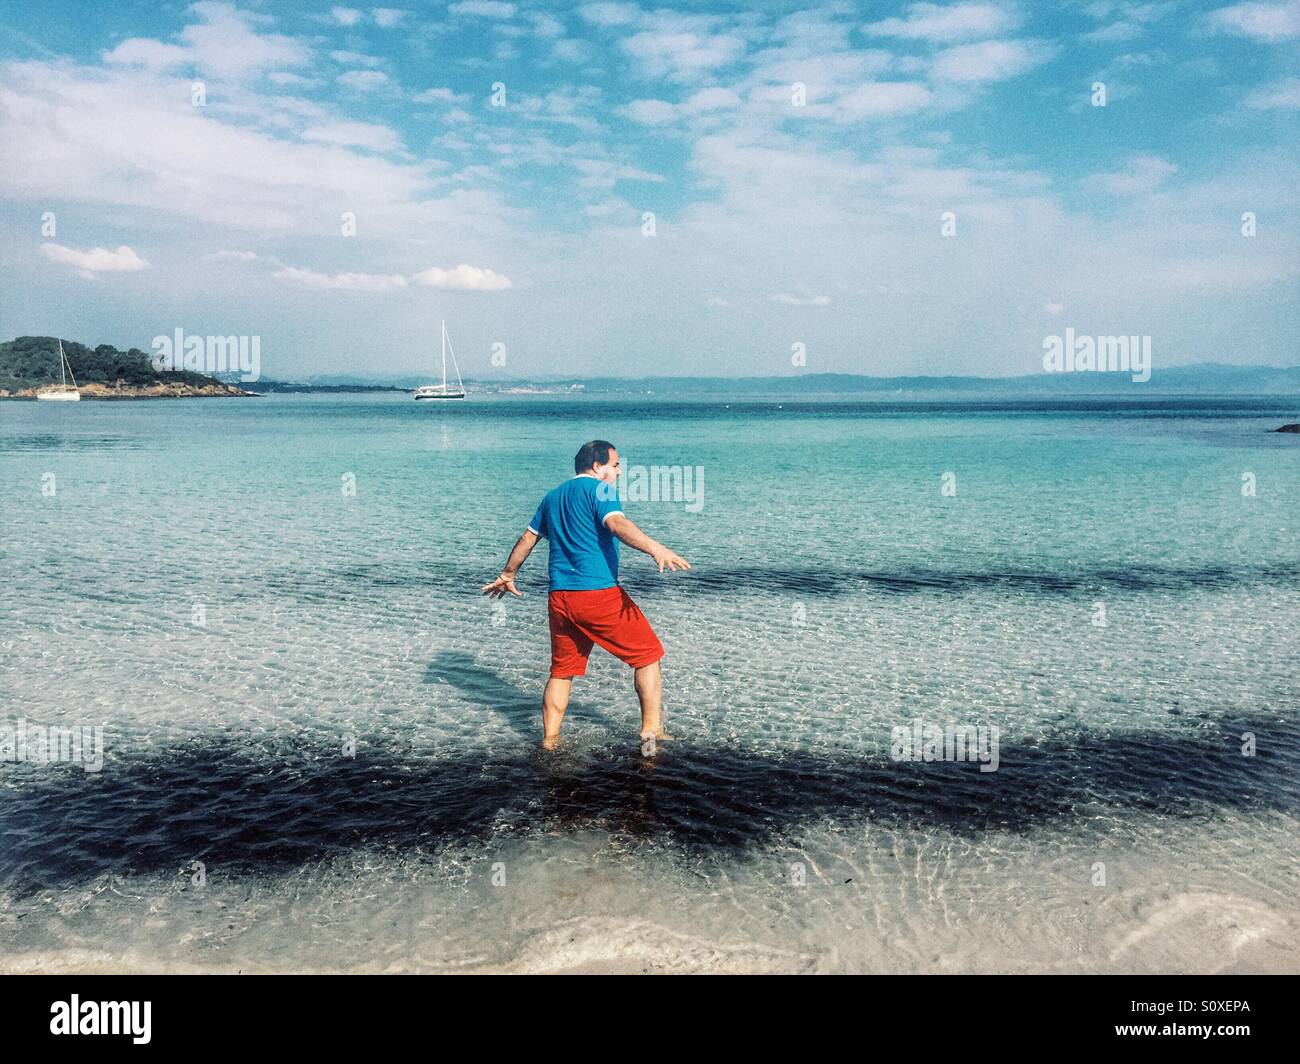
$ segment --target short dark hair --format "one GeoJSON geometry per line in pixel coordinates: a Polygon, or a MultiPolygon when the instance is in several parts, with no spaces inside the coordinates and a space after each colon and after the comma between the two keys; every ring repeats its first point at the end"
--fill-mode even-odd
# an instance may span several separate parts
{"type": "Polygon", "coordinates": [[[583,445],[576,454],[574,461],[575,473],[579,474],[588,471],[598,464],[606,464],[609,460],[610,452],[615,449],[613,444],[603,440],[593,440],[583,445]]]}

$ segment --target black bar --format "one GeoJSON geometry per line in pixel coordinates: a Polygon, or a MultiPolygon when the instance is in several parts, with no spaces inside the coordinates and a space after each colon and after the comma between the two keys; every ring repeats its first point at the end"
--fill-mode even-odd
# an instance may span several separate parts
{"type": "Polygon", "coordinates": [[[582,977],[585,987],[539,990],[523,981],[442,976],[171,976],[11,976],[3,981],[5,1050],[68,1047],[92,1051],[111,1043],[128,1051],[320,1050],[373,1052],[379,1047],[475,1045],[493,1056],[511,1037],[552,1039],[560,1025],[578,1025],[565,1039],[602,1037],[607,1048],[650,1033],[698,1053],[702,1036],[725,1049],[729,1039],[793,1035],[810,1053],[845,1039],[865,1051],[897,1042],[894,1055],[949,1047],[1022,1048],[1067,1054],[1096,1047],[1216,1052],[1281,1050],[1295,1032],[1295,976],[832,976],[835,986],[777,976],[732,977],[733,985],[712,984],[707,994],[678,982],[654,988],[650,1015],[632,1008],[639,996],[610,977],[582,977]],[[148,1042],[136,1043],[131,1035],[51,1034],[54,1002],[71,1003],[74,993],[83,1011],[87,1002],[149,1002],[148,1042]],[[1212,1033],[1179,1033],[1179,1028],[1207,1027],[1212,1033]]]}

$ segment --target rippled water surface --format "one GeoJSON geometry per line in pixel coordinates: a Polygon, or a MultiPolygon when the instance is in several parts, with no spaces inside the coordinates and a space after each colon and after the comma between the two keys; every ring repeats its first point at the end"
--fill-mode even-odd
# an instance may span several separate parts
{"type": "Polygon", "coordinates": [[[1300,438],[1267,432],[1299,412],[1285,400],[888,403],[480,398],[446,409],[382,395],[120,403],[0,403],[3,723],[104,728],[103,768],[10,761],[0,768],[0,962],[8,970],[1295,971],[1299,944],[1300,438]],[[691,572],[662,576],[625,548],[622,576],[665,642],[666,721],[678,740],[643,758],[629,670],[598,650],[575,692],[560,750],[539,749],[538,699],[548,666],[544,548],[524,568],[525,598],[495,605],[477,594],[582,441],[612,439],[627,465],[702,467],[704,502],[626,500],[628,516],[691,560],[691,572]],[[892,730],[918,722],[998,728],[998,764],[896,761],[892,730]]]}

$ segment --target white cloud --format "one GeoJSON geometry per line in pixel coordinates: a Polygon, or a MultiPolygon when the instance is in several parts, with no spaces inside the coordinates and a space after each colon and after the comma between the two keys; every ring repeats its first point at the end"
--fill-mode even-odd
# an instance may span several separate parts
{"type": "Polygon", "coordinates": [[[1138,0],[1100,0],[1085,7],[1084,12],[1097,21],[1114,20],[1080,36],[1081,40],[1100,43],[1120,42],[1130,40],[1140,35],[1150,23],[1157,21],[1175,9],[1176,4],[1167,0],[1160,2],[1142,2],[1138,0]]]}
{"type": "Polygon", "coordinates": [[[633,121],[646,125],[660,125],[674,122],[681,113],[678,106],[666,101],[654,99],[643,99],[630,102],[621,111],[633,121]]]}
{"type": "Polygon", "coordinates": [[[116,47],[103,55],[104,61],[113,64],[139,66],[154,70],[168,70],[192,62],[194,58],[191,49],[150,39],[132,38],[122,42],[116,47]]]}
{"type": "Polygon", "coordinates": [[[1016,27],[1020,21],[1017,12],[1003,4],[985,3],[959,3],[946,6],[932,3],[914,3],[908,9],[906,18],[890,18],[864,26],[864,32],[870,35],[943,42],[978,39],[992,37],[1016,27]]]}
{"type": "Polygon", "coordinates": [[[342,65],[375,68],[383,65],[383,60],[380,58],[350,51],[336,50],[329,53],[331,58],[342,65]]]}
{"type": "Polygon", "coordinates": [[[547,38],[555,38],[562,37],[565,31],[563,23],[552,16],[544,13],[535,13],[531,15],[533,28],[533,33],[537,36],[547,38]]]}
{"type": "Polygon", "coordinates": [[[449,88],[443,87],[436,87],[422,91],[411,98],[413,103],[445,103],[449,104],[458,102],[462,98],[449,88]]]}
{"type": "Polygon", "coordinates": [[[401,23],[407,12],[401,9],[387,8],[373,8],[371,13],[376,25],[382,28],[392,28],[401,23]]]}
{"type": "Polygon", "coordinates": [[[1141,27],[1134,23],[1122,20],[1080,35],[1080,40],[1102,43],[1108,43],[1129,41],[1140,35],[1142,31],[1141,27]]]}
{"type": "Polygon", "coordinates": [[[301,42],[287,36],[257,33],[253,24],[270,22],[267,17],[237,10],[232,5],[214,0],[201,0],[190,8],[201,20],[185,27],[179,35],[180,45],[139,38],[128,39],[103,56],[109,64],[139,66],[155,70],[165,70],[188,65],[202,72],[236,80],[255,76],[268,69],[303,65],[310,60],[311,50],[301,42]]]}
{"type": "Polygon", "coordinates": [[[835,115],[842,120],[851,121],[866,118],[912,112],[926,107],[931,102],[931,93],[923,85],[907,82],[879,82],[864,84],[848,91],[834,101],[833,108],[835,115]]]}
{"type": "Polygon", "coordinates": [[[460,0],[449,5],[448,12],[453,15],[465,15],[475,17],[506,19],[513,18],[517,10],[515,5],[501,0],[460,0]]]}
{"type": "Polygon", "coordinates": [[[665,178],[661,175],[645,171],[609,160],[577,159],[573,163],[582,175],[578,182],[581,187],[589,188],[612,189],[617,182],[627,180],[642,181],[655,183],[664,182],[665,178]]]}
{"type": "MultiPolygon", "coordinates": [[[[58,63],[0,63],[0,139],[10,157],[29,160],[28,167],[0,166],[0,198],[47,202],[50,198],[140,208],[213,223],[269,230],[311,231],[319,224],[321,205],[365,214],[372,235],[380,225],[407,232],[416,224],[495,227],[504,210],[493,196],[465,191],[436,201],[428,198],[435,187],[425,165],[405,165],[324,142],[304,142],[224,122],[211,108],[176,107],[173,100],[188,98],[188,82],[173,82],[132,69],[82,75],[58,63]]],[[[301,119],[296,111],[279,114],[274,97],[258,94],[251,99],[266,109],[264,124],[297,129],[301,119]]],[[[307,125],[325,125],[314,116],[307,125]]]]}
{"type": "Polygon", "coordinates": [[[951,47],[936,54],[931,72],[938,79],[956,82],[981,82],[1001,80],[1019,75],[1048,60],[1055,54],[1055,47],[1046,42],[1026,40],[995,41],[951,47]]]}
{"type": "Polygon", "coordinates": [[[616,214],[631,215],[634,211],[625,201],[616,198],[590,204],[583,209],[589,217],[600,218],[610,217],[616,214]]]}
{"type": "Polygon", "coordinates": [[[1154,191],[1170,176],[1178,170],[1177,166],[1159,157],[1151,155],[1139,155],[1132,159],[1128,168],[1117,172],[1093,174],[1084,179],[1085,186],[1114,196],[1129,196],[1146,194],[1154,191]]]}
{"type": "Polygon", "coordinates": [[[304,88],[316,87],[321,83],[317,80],[290,72],[277,71],[267,74],[267,80],[275,84],[291,87],[304,88]]]}
{"type": "Polygon", "coordinates": [[[346,87],[359,92],[369,92],[381,89],[389,85],[390,81],[387,75],[380,71],[370,70],[353,70],[339,76],[338,81],[346,87]]]}
{"type": "Polygon", "coordinates": [[[340,6],[336,6],[331,9],[330,15],[337,24],[346,27],[351,27],[357,25],[361,20],[364,14],[359,10],[340,6]]]}
{"type": "Polygon", "coordinates": [[[518,98],[514,106],[518,112],[531,121],[568,125],[593,134],[601,132],[601,125],[591,114],[601,103],[601,89],[594,85],[586,85],[578,87],[567,86],[541,95],[528,95],[518,98]]]}
{"type": "Polygon", "coordinates": [[[631,24],[639,19],[641,15],[640,9],[635,4],[606,2],[580,4],[579,14],[584,20],[594,25],[605,27],[611,27],[631,24]]]}
{"type": "Polygon", "coordinates": [[[847,48],[852,25],[840,17],[843,12],[830,5],[826,5],[820,9],[813,8],[796,11],[781,18],[774,28],[772,39],[782,42],[785,52],[813,55],[834,53],[847,48]]]}
{"type": "Polygon", "coordinates": [[[510,279],[487,268],[480,268],[465,264],[461,264],[452,269],[432,267],[414,275],[412,280],[416,283],[440,289],[478,291],[497,291],[512,288],[510,279]]]}
{"type": "Polygon", "coordinates": [[[647,31],[635,34],[622,42],[622,47],[638,64],[644,74],[650,77],[666,77],[677,80],[691,80],[706,72],[732,63],[744,53],[745,45],[740,38],[722,34],[697,33],[692,31],[672,32],[647,31]]]}
{"type": "Polygon", "coordinates": [[[648,99],[631,101],[622,111],[633,120],[646,125],[666,124],[682,117],[688,117],[736,108],[741,105],[741,99],[732,89],[713,87],[700,90],[680,104],[675,105],[663,100],[648,99]]]}
{"type": "Polygon", "coordinates": [[[552,57],[558,61],[570,63],[582,62],[588,56],[590,51],[588,46],[584,41],[572,38],[561,38],[554,41],[552,49],[552,57]]]}
{"type": "Polygon", "coordinates": [[[377,292],[406,288],[407,279],[399,274],[338,273],[330,275],[317,272],[306,268],[289,267],[273,272],[272,277],[280,281],[318,290],[335,290],[377,292]]]}
{"type": "Polygon", "coordinates": [[[301,135],[305,141],[343,146],[356,147],[382,152],[400,150],[402,146],[400,139],[391,128],[377,124],[341,121],[306,128],[301,135]]]}
{"type": "Polygon", "coordinates": [[[257,260],[259,257],[257,253],[251,251],[237,250],[221,250],[219,251],[205,255],[203,258],[218,261],[236,261],[249,262],[257,260]]]}
{"type": "Polygon", "coordinates": [[[771,301],[778,304],[790,306],[815,306],[820,307],[829,306],[832,302],[830,297],[825,295],[794,295],[786,293],[775,293],[770,296],[771,301]]]}
{"type": "Polygon", "coordinates": [[[739,106],[741,101],[738,95],[730,89],[719,87],[713,87],[700,90],[694,94],[687,100],[682,105],[688,113],[695,114],[724,109],[729,109],[739,106]]]}
{"type": "MultiPolygon", "coordinates": [[[[901,70],[901,61],[884,49],[849,48],[846,42],[847,30],[842,26],[831,28],[807,15],[791,25],[789,19],[782,21],[782,31],[790,41],[786,46],[761,52],[755,67],[744,83],[750,103],[765,105],[769,115],[799,118],[837,117],[842,120],[856,120],[843,108],[837,116],[832,105],[835,100],[865,85],[892,80],[887,74],[901,70]],[[792,111],[792,86],[803,85],[806,95],[806,105],[792,111]]],[[[850,102],[865,113],[879,102],[879,94],[869,89],[850,102]]],[[[918,59],[921,69],[926,65],[918,59]]]]}
{"type": "Polygon", "coordinates": [[[92,279],[100,272],[132,272],[144,269],[149,265],[129,246],[122,245],[112,251],[98,246],[83,251],[50,242],[41,245],[41,252],[49,261],[73,267],[84,277],[92,279]]]}
{"type": "Polygon", "coordinates": [[[1246,99],[1246,105],[1254,109],[1300,109],[1300,78],[1289,78],[1278,82],[1258,88],[1246,99]]]}
{"type": "Polygon", "coordinates": [[[1269,43],[1300,37],[1300,0],[1289,0],[1281,3],[1246,2],[1233,5],[1214,11],[1209,17],[1210,24],[1219,30],[1269,43]]]}

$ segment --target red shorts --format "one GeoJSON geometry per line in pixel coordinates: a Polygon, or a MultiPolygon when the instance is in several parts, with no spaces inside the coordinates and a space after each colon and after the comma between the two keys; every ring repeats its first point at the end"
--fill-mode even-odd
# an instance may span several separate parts
{"type": "Polygon", "coordinates": [[[598,590],[559,590],[549,592],[548,608],[552,653],[551,678],[568,678],[584,675],[592,644],[598,644],[633,668],[642,668],[664,657],[664,648],[645,616],[622,587],[615,586],[598,590]]]}

